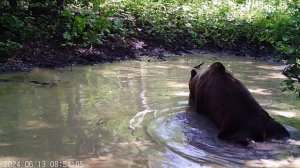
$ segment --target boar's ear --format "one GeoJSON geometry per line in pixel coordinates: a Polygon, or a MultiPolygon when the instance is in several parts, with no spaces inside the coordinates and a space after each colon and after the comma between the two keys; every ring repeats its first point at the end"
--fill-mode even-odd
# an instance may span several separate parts
{"type": "Polygon", "coordinates": [[[220,62],[217,62],[213,63],[210,67],[210,69],[212,69],[216,70],[220,72],[223,72],[224,73],[226,69],[225,69],[224,65],[220,62]]]}
{"type": "Polygon", "coordinates": [[[194,68],[191,72],[191,78],[189,79],[193,79],[197,74],[197,72],[194,68]]]}

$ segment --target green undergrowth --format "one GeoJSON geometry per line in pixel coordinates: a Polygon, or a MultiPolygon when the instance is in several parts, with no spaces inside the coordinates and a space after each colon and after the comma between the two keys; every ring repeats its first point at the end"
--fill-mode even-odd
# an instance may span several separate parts
{"type": "MultiPolygon", "coordinates": [[[[284,86],[285,90],[291,90],[300,93],[299,85],[300,53],[300,3],[296,0],[176,0],[71,0],[67,1],[63,10],[57,10],[54,18],[52,13],[55,0],[47,0],[46,3],[35,3],[35,9],[41,7],[44,10],[50,8],[48,14],[34,15],[34,12],[28,12],[30,9],[30,1],[23,0],[18,2],[22,12],[17,13],[5,12],[0,17],[0,28],[1,32],[0,45],[0,56],[4,57],[10,54],[17,49],[22,47],[23,43],[33,38],[39,39],[40,38],[57,36],[63,39],[61,46],[70,47],[87,47],[108,44],[112,39],[145,38],[152,40],[156,40],[167,46],[178,45],[183,45],[196,47],[213,46],[222,49],[226,49],[247,50],[251,48],[255,48],[262,51],[267,45],[275,48],[279,60],[285,60],[287,64],[291,64],[293,68],[285,73],[291,79],[284,81],[284,86]]],[[[8,1],[2,1],[0,7],[9,6],[8,1]]]]}

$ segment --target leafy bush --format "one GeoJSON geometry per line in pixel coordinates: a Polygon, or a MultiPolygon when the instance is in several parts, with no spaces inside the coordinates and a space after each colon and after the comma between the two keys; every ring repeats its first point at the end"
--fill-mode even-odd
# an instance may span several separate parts
{"type": "Polygon", "coordinates": [[[22,46],[21,44],[8,40],[5,42],[0,42],[0,58],[2,55],[2,57],[6,55],[10,54],[14,51],[21,48],[22,46]]]}
{"type": "Polygon", "coordinates": [[[0,56],[2,56],[2,57],[9,54],[17,49],[21,48],[23,46],[17,42],[25,36],[23,33],[25,31],[19,31],[24,29],[24,22],[22,21],[17,17],[12,15],[7,14],[3,14],[5,15],[0,16],[0,32],[5,32],[5,34],[1,34],[0,37],[0,56]]]}
{"type": "Polygon", "coordinates": [[[114,23],[110,18],[114,13],[112,10],[108,10],[103,12],[104,13],[82,11],[80,12],[73,12],[70,10],[64,10],[62,13],[65,25],[64,26],[66,30],[63,34],[63,38],[66,40],[68,45],[73,46],[77,44],[79,44],[85,46],[93,44],[97,44],[99,45],[103,43],[105,35],[113,30],[113,26],[116,24],[116,20],[114,23]]]}

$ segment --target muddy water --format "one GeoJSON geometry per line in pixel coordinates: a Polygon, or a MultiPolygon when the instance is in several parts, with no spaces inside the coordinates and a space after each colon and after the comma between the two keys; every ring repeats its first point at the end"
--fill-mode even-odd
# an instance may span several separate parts
{"type": "Polygon", "coordinates": [[[288,167],[300,167],[300,131],[300,104],[291,93],[281,93],[280,83],[284,78],[279,71],[284,67],[277,64],[258,61],[246,58],[207,56],[171,58],[163,62],[152,60],[126,62],[93,66],[76,67],[53,70],[38,69],[29,73],[0,74],[0,79],[5,79],[10,82],[0,82],[0,167],[108,167],[222,167],[226,166],[239,167],[288,167]],[[291,139],[285,142],[277,141],[261,143],[253,143],[247,148],[216,139],[217,130],[211,122],[204,117],[190,113],[186,113],[188,106],[188,81],[191,67],[203,62],[205,67],[215,61],[220,61],[245,84],[264,108],[290,131],[291,139]]]}

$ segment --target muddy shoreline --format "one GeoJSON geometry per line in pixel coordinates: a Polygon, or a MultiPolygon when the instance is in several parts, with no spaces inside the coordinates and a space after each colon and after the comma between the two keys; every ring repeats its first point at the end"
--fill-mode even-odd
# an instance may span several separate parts
{"type": "Polygon", "coordinates": [[[41,41],[29,42],[23,46],[23,48],[17,51],[8,58],[6,59],[0,59],[0,73],[9,72],[15,72],[30,71],[36,68],[58,68],[76,65],[90,65],[102,63],[129,60],[138,60],[144,56],[161,60],[168,56],[192,55],[212,53],[217,53],[221,55],[232,55],[244,57],[249,57],[262,58],[266,60],[274,60],[274,49],[270,47],[259,47],[261,48],[254,47],[247,49],[240,50],[239,47],[228,49],[221,49],[212,45],[203,46],[201,49],[194,46],[187,46],[184,44],[164,44],[163,42],[144,38],[140,39],[134,38],[128,39],[118,39],[112,40],[106,44],[101,46],[90,46],[85,48],[77,47],[67,47],[59,45],[62,44],[60,39],[48,39],[41,41]]]}

